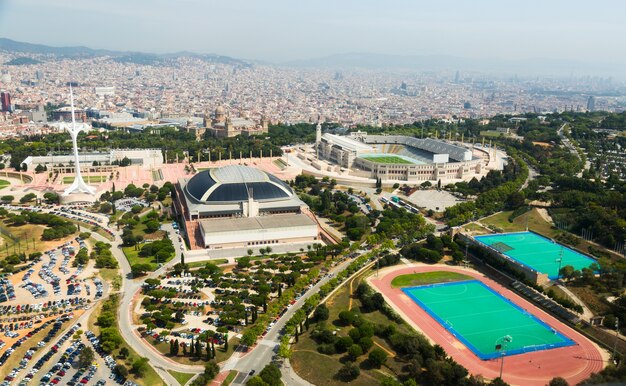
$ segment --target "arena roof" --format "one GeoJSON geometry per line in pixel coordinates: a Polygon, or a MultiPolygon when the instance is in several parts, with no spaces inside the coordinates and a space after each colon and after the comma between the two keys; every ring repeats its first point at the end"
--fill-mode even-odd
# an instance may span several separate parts
{"type": "Polygon", "coordinates": [[[288,185],[276,177],[255,168],[238,165],[232,165],[199,172],[188,181],[185,187],[186,193],[198,202],[225,203],[231,203],[245,201],[252,197],[255,201],[280,200],[287,200],[293,197],[294,193],[288,185]]]}

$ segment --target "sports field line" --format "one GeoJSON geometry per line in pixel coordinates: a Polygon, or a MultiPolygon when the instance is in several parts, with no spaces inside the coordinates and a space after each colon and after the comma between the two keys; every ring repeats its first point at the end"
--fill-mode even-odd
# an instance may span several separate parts
{"type": "MultiPolygon", "coordinates": [[[[493,296],[489,295],[475,296],[469,296],[465,295],[465,294],[467,290],[467,287],[466,290],[463,292],[456,294],[451,294],[446,298],[442,298],[444,299],[434,301],[432,300],[428,300],[429,305],[430,304],[437,304],[454,303],[458,302],[458,299],[457,299],[452,296],[457,296],[461,294],[463,294],[464,295],[464,299],[468,300],[479,299],[493,299],[493,296]]],[[[431,292],[429,294],[433,295],[442,296],[443,295],[431,292]]],[[[425,290],[426,293],[429,290],[425,290]]]]}
{"type": "MultiPolygon", "coordinates": [[[[532,324],[518,325],[513,327],[507,326],[500,328],[496,328],[483,330],[470,333],[463,333],[463,337],[473,336],[477,336],[486,335],[493,332],[505,332],[511,335],[514,335],[514,332],[518,330],[522,330],[529,327],[535,327],[537,323],[530,323],[532,324]]],[[[536,339],[541,339],[538,337],[533,337],[536,339]]]]}
{"type": "Polygon", "coordinates": [[[446,318],[449,319],[463,318],[479,316],[491,314],[497,314],[495,313],[505,312],[510,314],[510,308],[500,308],[502,309],[497,309],[490,311],[485,311],[474,313],[461,313],[457,315],[447,315],[446,318]]]}

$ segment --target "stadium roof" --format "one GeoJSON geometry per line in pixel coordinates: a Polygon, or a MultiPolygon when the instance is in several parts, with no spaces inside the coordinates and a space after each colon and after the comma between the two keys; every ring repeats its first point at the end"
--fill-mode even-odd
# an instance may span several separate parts
{"type": "Polygon", "coordinates": [[[364,151],[374,151],[373,147],[360,141],[349,138],[349,137],[327,133],[322,136],[322,139],[330,143],[340,146],[342,149],[355,152],[364,151]]]}
{"type": "Polygon", "coordinates": [[[290,199],[295,195],[290,187],[278,178],[261,170],[245,166],[231,165],[200,172],[192,177],[185,186],[186,193],[198,202],[215,203],[232,203],[246,201],[250,198],[259,201],[290,199]]]}

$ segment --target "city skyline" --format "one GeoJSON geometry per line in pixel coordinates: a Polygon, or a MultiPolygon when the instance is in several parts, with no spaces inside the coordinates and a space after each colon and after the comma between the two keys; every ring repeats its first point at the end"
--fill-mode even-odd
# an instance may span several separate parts
{"type": "Polygon", "coordinates": [[[89,46],[93,48],[160,53],[186,51],[220,54],[245,59],[279,63],[305,60],[354,52],[387,55],[416,56],[450,56],[471,59],[487,59],[521,61],[542,58],[573,61],[585,64],[613,64],[626,62],[625,53],[607,48],[618,46],[618,39],[626,33],[626,27],[618,18],[626,9],[626,4],[614,1],[606,1],[613,11],[603,12],[606,7],[588,8],[581,2],[526,2],[522,4],[504,4],[490,0],[484,0],[470,4],[452,1],[432,3],[399,1],[384,7],[372,1],[331,4],[327,1],[294,5],[285,1],[210,3],[189,0],[179,3],[137,1],[129,3],[116,0],[104,3],[89,1],[74,3],[65,0],[35,1],[18,1],[4,0],[0,5],[0,35],[13,39],[56,46],[89,46]]]}

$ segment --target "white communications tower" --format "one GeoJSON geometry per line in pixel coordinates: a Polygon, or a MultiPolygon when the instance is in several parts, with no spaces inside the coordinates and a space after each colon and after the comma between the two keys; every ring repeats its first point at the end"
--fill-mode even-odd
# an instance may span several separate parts
{"type": "Polygon", "coordinates": [[[71,127],[65,124],[61,125],[70,133],[73,145],[73,150],[75,162],[75,177],[73,183],[64,191],[63,196],[66,196],[76,191],[89,194],[94,195],[96,191],[95,187],[88,186],[82,178],[80,167],[77,144],[77,136],[80,131],[87,131],[83,122],[77,127],[75,120],[75,113],[73,95],[71,84],[70,85],[71,111],[72,111],[72,123],[71,127]]]}

